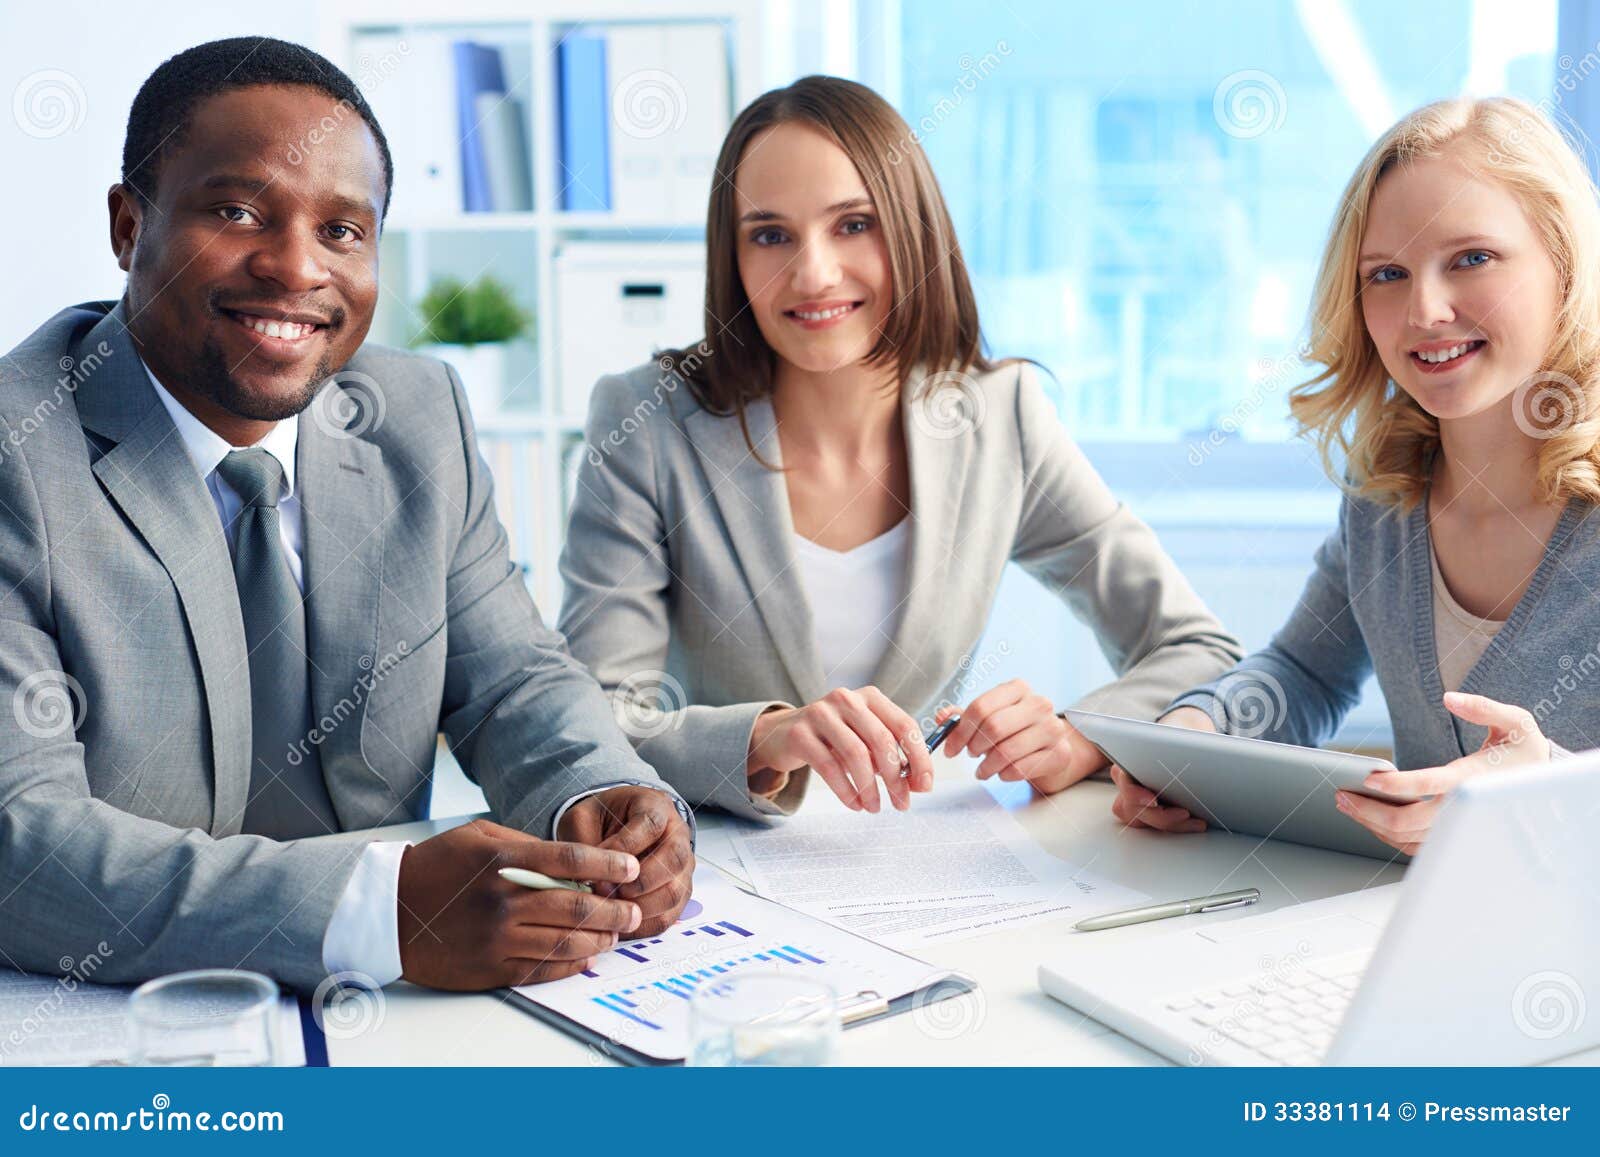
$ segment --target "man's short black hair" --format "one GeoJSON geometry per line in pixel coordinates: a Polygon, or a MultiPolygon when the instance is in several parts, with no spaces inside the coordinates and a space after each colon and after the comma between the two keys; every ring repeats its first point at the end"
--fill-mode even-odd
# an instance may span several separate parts
{"type": "Polygon", "coordinates": [[[256,85],[305,86],[319,90],[338,102],[347,104],[370,128],[381,156],[385,188],[381,212],[386,216],[392,192],[393,166],[386,137],[355,82],[330,61],[304,46],[267,37],[239,37],[208,42],[181,52],[162,63],[141,86],[130,109],[123,152],[122,181],[146,205],[154,199],[162,160],[183,141],[194,108],[209,97],[256,85]]]}

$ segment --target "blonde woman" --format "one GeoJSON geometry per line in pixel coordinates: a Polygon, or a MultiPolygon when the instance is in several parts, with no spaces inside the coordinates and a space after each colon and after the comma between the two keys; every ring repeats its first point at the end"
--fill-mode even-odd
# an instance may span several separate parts
{"type": "MultiPolygon", "coordinates": [[[[1560,133],[1530,106],[1511,99],[1442,101],[1410,114],[1375,143],[1346,189],[1326,247],[1312,309],[1311,359],[1325,368],[1294,393],[1292,413],[1321,443],[1325,461],[1342,458],[1347,490],[1337,529],[1325,542],[1293,616],[1268,645],[1223,678],[1179,698],[1163,721],[1313,746],[1330,738],[1374,671],[1393,721],[1399,772],[1373,772],[1367,784],[1416,801],[1392,805],[1341,791],[1339,808],[1399,851],[1416,852],[1452,788],[1471,775],[1600,741],[1600,578],[1600,416],[1595,395],[1600,364],[1600,204],[1585,167],[1560,133]],[[1269,719],[1234,708],[1272,703],[1269,719]]],[[[1202,821],[1161,803],[1116,768],[1118,818],[1162,830],[1200,830],[1202,821]]]]}
{"type": "Polygon", "coordinates": [[[850,81],[813,76],[759,98],[737,118],[720,153],[708,219],[706,340],[596,386],[562,568],[566,588],[560,630],[609,691],[641,755],[692,801],[750,816],[788,814],[799,804],[813,769],[851,809],[903,808],[933,781],[918,714],[959,706],[963,716],[944,749],[983,757],[977,773],[1057,791],[1105,765],[1103,757],[1056,714],[1056,705],[1018,679],[983,688],[963,685],[1007,561],[1021,563],[1091,625],[1120,679],[1089,698],[1101,708],[1151,719],[1179,690],[1224,671],[1242,654],[1143,525],[1114,498],[1064,430],[1028,365],[984,358],[975,303],[942,195],[908,127],[881,97],[850,81]]]}

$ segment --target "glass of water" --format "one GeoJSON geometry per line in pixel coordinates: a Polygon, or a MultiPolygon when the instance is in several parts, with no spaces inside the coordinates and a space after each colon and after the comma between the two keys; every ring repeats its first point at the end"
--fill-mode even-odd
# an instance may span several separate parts
{"type": "Polygon", "coordinates": [[[274,1030],[279,998],[277,984],[259,973],[217,969],[176,973],[144,983],[133,992],[128,1009],[132,1064],[151,1066],[230,1067],[272,1066],[276,1058],[274,1030]]]}
{"type": "Polygon", "coordinates": [[[810,978],[772,973],[740,973],[697,988],[691,999],[690,1016],[690,1066],[824,1066],[834,1062],[841,1022],[835,995],[830,986],[810,978]]]}

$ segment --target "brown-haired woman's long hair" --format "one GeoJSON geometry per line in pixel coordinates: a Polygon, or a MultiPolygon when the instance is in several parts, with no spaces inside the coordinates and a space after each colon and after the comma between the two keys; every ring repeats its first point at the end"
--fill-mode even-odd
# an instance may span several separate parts
{"type": "Polygon", "coordinates": [[[821,131],[850,157],[878,212],[889,255],[893,303],[867,363],[896,366],[898,388],[903,389],[918,366],[930,372],[985,372],[994,366],[984,355],[976,303],[949,214],[931,168],[911,129],[885,99],[861,84],[834,77],[810,76],[756,98],[734,121],[718,155],[708,211],[705,339],[699,347],[664,352],[660,364],[673,366],[702,406],[721,416],[736,415],[749,444],[746,405],[772,393],[776,355],[763,336],[751,311],[738,268],[738,208],[735,189],[737,169],[751,140],[766,129],[797,121],[821,131]]]}

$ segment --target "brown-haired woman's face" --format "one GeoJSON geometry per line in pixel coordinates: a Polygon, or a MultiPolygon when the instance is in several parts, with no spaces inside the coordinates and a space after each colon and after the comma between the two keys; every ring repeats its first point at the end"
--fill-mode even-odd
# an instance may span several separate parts
{"type": "Polygon", "coordinates": [[[875,347],[893,300],[888,250],[875,207],[854,164],[842,149],[812,127],[792,122],[768,128],[751,139],[736,171],[735,190],[738,267],[743,286],[761,334],[781,359],[809,372],[827,372],[861,362],[875,347]]]}
{"type": "Polygon", "coordinates": [[[1364,320],[1389,376],[1427,412],[1440,419],[1471,417],[1503,401],[1546,364],[1560,302],[1559,272],[1517,199],[1509,188],[1448,154],[1395,168],[1380,180],[1374,193],[1358,267],[1364,320]]]}

